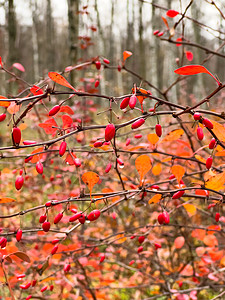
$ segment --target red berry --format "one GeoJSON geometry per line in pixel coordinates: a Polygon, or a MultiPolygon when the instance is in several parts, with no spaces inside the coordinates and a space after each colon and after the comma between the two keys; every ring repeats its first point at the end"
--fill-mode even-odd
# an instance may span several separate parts
{"type": "Polygon", "coordinates": [[[115,135],[115,128],[114,124],[109,124],[106,126],[105,133],[105,141],[107,142],[112,140],[115,135]]]}
{"type": "Polygon", "coordinates": [[[169,224],[170,220],[170,216],[169,216],[168,212],[164,211],[163,213],[164,217],[164,222],[165,224],[169,224]]]}
{"type": "Polygon", "coordinates": [[[46,215],[41,215],[39,219],[39,223],[44,223],[47,217],[46,215]]]}
{"type": "Polygon", "coordinates": [[[60,105],[57,105],[53,107],[49,112],[49,116],[54,116],[60,109],[60,105]]]}
{"type": "Polygon", "coordinates": [[[0,117],[0,122],[4,121],[6,117],[6,114],[1,114],[0,117]]]}
{"type": "Polygon", "coordinates": [[[43,292],[47,290],[48,286],[46,286],[42,287],[43,288],[39,291],[43,292]]]}
{"type": "Polygon", "coordinates": [[[215,221],[218,222],[220,218],[220,213],[216,213],[215,216],[215,221]]]}
{"type": "Polygon", "coordinates": [[[199,113],[194,113],[194,115],[193,116],[195,121],[202,119],[201,118],[201,114],[199,113]]]}
{"type": "Polygon", "coordinates": [[[50,207],[52,205],[52,201],[49,201],[45,203],[46,208],[47,207],[50,207]]]}
{"type": "Polygon", "coordinates": [[[213,129],[213,123],[209,120],[205,118],[205,120],[204,118],[202,122],[205,127],[209,129],[213,129]]]}
{"type": "Polygon", "coordinates": [[[214,138],[213,137],[209,144],[209,149],[213,149],[215,147],[216,143],[216,139],[214,138]]]}
{"type": "Polygon", "coordinates": [[[33,156],[29,156],[25,158],[24,161],[25,163],[29,163],[27,162],[31,161],[32,157],[33,156]]]}
{"type": "Polygon", "coordinates": [[[101,255],[100,259],[100,263],[102,263],[105,259],[105,255],[101,255]]]}
{"type": "Polygon", "coordinates": [[[129,103],[130,108],[133,109],[134,109],[135,106],[137,101],[137,97],[134,95],[133,94],[130,98],[129,103]]]}
{"type": "Polygon", "coordinates": [[[162,128],[160,124],[156,124],[155,127],[155,131],[158,137],[161,137],[162,133],[162,128]]]}
{"type": "Polygon", "coordinates": [[[129,263],[129,265],[133,265],[135,262],[135,260],[131,260],[129,263]]]}
{"type": "Polygon", "coordinates": [[[107,173],[111,170],[112,164],[110,163],[106,166],[105,173],[107,173]]]}
{"type": "Polygon", "coordinates": [[[20,144],[21,138],[21,130],[19,128],[15,127],[14,127],[12,132],[12,136],[13,144],[17,146],[20,144]]]}
{"type": "Polygon", "coordinates": [[[104,60],[103,58],[103,62],[107,64],[110,64],[110,61],[109,60],[105,58],[104,60]]]}
{"type": "Polygon", "coordinates": [[[60,143],[59,154],[61,156],[63,156],[66,151],[67,145],[68,144],[64,141],[62,141],[61,145],[60,143]]]}
{"type": "Polygon", "coordinates": [[[151,189],[156,189],[157,190],[161,188],[157,185],[153,185],[152,184],[151,189]]]}
{"type": "Polygon", "coordinates": [[[38,143],[35,141],[27,140],[22,142],[24,143],[22,144],[27,145],[32,145],[38,143]]]}
{"type": "Polygon", "coordinates": [[[134,122],[131,126],[132,129],[134,129],[138,128],[144,124],[145,123],[145,119],[142,118],[134,122]]]}
{"type": "Polygon", "coordinates": [[[25,285],[20,285],[20,288],[23,289],[28,289],[31,285],[30,281],[29,283],[28,283],[25,285]]]}
{"type": "Polygon", "coordinates": [[[54,247],[51,252],[52,256],[53,255],[56,253],[58,249],[58,245],[54,246],[54,247]]]}
{"type": "Polygon", "coordinates": [[[184,195],[185,191],[181,190],[183,191],[179,191],[173,194],[172,199],[178,199],[184,195]]]}
{"type": "Polygon", "coordinates": [[[17,274],[17,279],[19,280],[25,277],[27,275],[23,274],[19,274],[18,276],[17,274]]]}
{"type": "Polygon", "coordinates": [[[164,32],[162,31],[158,33],[157,36],[159,37],[163,36],[164,32]]]}
{"type": "Polygon", "coordinates": [[[93,221],[97,220],[99,217],[101,213],[98,209],[93,210],[92,213],[91,211],[87,217],[88,220],[93,221]]]}
{"type": "Polygon", "coordinates": [[[24,179],[22,175],[18,175],[20,176],[17,176],[15,183],[15,186],[17,190],[20,190],[22,188],[24,181],[24,179]]]}
{"type": "Polygon", "coordinates": [[[140,236],[139,235],[138,240],[141,245],[144,241],[145,239],[145,236],[140,236]]]}
{"type": "Polygon", "coordinates": [[[137,252],[140,253],[143,251],[143,246],[141,246],[139,247],[137,252]]]}
{"type": "Polygon", "coordinates": [[[209,169],[211,168],[213,160],[211,156],[207,158],[206,163],[206,168],[209,169]]]}
{"type": "Polygon", "coordinates": [[[124,109],[128,106],[130,98],[131,97],[127,97],[123,99],[120,105],[120,109],[124,109]]]}
{"type": "Polygon", "coordinates": [[[117,68],[120,73],[121,71],[122,67],[119,65],[118,64],[117,68]]]}
{"type": "Polygon", "coordinates": [[[159,30],[155,30],[153,33],[153,35],[157,35],[159,32],[159,30]]]}
{"type": "Polygon", "coordinates": [[[53,291],[54,287],[55,286],[51,285],[50,286],[49,290],[52,291],[53,291]]]}
{"type": "Polygon", "coordinates": [[[54,219],[54,224],[60,223],[59,222],[62,218],[63,217],[63,213],[60,213],[56,215],[54,219]]]}
{"type": "Polygon", "coordinates": [[[84,224],[86,220],[85,216],[86,215],[82,214],[79,219],[78,219],[81,224],[84,224]]]}
{"type": "Polygon", "coordinates": [[[201,127],[198,127],[197,130],[197,136],[199,140],[203,140],[204,136],[204,135],[203,131],[201,127]]]}
{"type": "Polygon", "coordinates": [[[36,164],[36,169],[39,174],[43,174],[43,165],[39,160],[36,164]]]}
{"type": "Polygon", "coordinates": [[[6,247],[7,241],[8,240],[4,237],[0,238],[0,245],[2,249],[6,247]]]}
{"type": "Polygon", "coordinates": [[[184,282],[180,282],[178,283],[179,287],[182,287],[183,283],[184,282]]]}
{"type": "Polygon", "coordinates": [[[80,167],[81,166],[81,162],[79,158],[75,158],[74,161],[76,167],[80,167]]]}
{"type": "Polygon", "coordinates": [[[96,61],[95,63],[97,71],[98,70],[101,68],[101,62],[100,61],[96,61]]]}
{"type": "Polygon", "coordinates": [[[17,242],[19,242],[21,240],[22,236],[22,231],[20,228],[17,232],[16,237],[17,242]]]}
{"type": "Polygon", "coordinates": [[[95,88],[97,88],[98,87],[100,83],[99,80],[96,80],[95,83],[95,88]]]}
{"type": "Polygon", "coordinates": [[[133,234],[130,238],[131,239],[133,239],[137,236],[134,235],[133,234]]]}
{"type": "Polygon", "coordinates": [[[82,215],[82,214],[83,213],[79,212],[77,213],[71,217],[70,216],[69,222],[73,222],[79,219],[82,215]]]}
{"type": "Polygon", "coordinates": [[[117,158],[117,163],[122,166],[124,166],[124,162],[119,158],[117,158]]]}
{"type": "Polygon", "coordinates": [[[159,249],[160,247],[161,249],[161,244],[157,243],[155,243],[154,246],[155,246],[155,250],[159,249]]]}
{"type": "Polygon", "coordinates": [[[158,216],[158,222],[159,224],[163,224],[165,219],[163,213],[160,213],[158,216]]]}
{"type": "Polygon", "coordinates": [[[57,238],[51,241],[53,242],[51,242],[53,245],[58,243],[60,240],[61,239],[57,239],[57,238]]]}
{"type": "Polygon", "coordinates": [[[71,265],[69,264],[65,264],[64,267],[64,272],[66,273],[70,271],[71,267],[71,265]]]}
{"type": "Polygon", "coordinates": [[[142,138],[142,134],[137,134],[133,137],[137,139],[138,139],[142,138]]]}
{"type": "Polygon", "coordinates": [[[96,141],[94,144],[95,149],[96,148],[100,147],[105,143],[102,141],[96,141]]]}
{"type": "Polygon", "coordinates": [[[42,225],[42,227],[43,231],[48,232],[50,229],[50,225],[51,227],[50,222],[46,221],[48,222],[44,222],[42,225]]]}

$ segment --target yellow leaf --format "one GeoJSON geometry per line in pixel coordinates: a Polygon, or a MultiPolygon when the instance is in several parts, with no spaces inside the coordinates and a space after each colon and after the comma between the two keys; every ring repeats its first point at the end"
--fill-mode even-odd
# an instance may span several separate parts
{"type": "Polygon", "coordinates": [[[143,179],[146,174],[151,168],[152,166],[150,158],[146,155],[142,155],[138,157],[135,161],[135,165],[138,172],[140,176],[140,183],[142,183],[143,179]]]}
{"type": "Polygon", "coordinates": [[[16,200],[12,198],[4,197],[0,196],[0,204],[6,203],[15,202],[16,200]]]}
{"type": "Polygon", "coordinates": [[[121,244],[125,242],[127,238],[128,237],[124,237],[124,234],[118,234],[116,237],[115,245],[116,244],[121,244]]]}
{"type": "Polygon", "coordinates": [[[187,203],[183,205],[186,210],[189,217],[191,217],[195,215],[197,210],[195,206],[192,204],[187,203]]]}
{"type": "Polygon", "coordinates": [[[184,133],[183,129],[176,129],[178,130],[174,130],[167,134],[161,141],[161,143],[165,142],[174,141],[180,138],[184,133]]]}
{"type": "Polygon", "coordinates": [[[207,188],[212,189],[216,191],[220,190],[223,186],[225,183],[225,171],[212,177],[206,181],[205,186],[207,188]]]}
{"type": "Polygon", "coordinates": [[[154,203],[155,204],[159,202],[162,197],[162,195],[160,194],[156,194],[147,202],[150,204],[154,203]]]}
{"type": "Polygon", "coordinates": [[[93,172],[87,172],[83,174],[82,177],[83,182],[87,185],[90,191],[90,199],[91,197],[92,190],[95,184],[98,183],[99,179],[99,175],[97,173],[93,172]]]}
{"type": "Polygon", "coordinates": [[[196,159],[203,163],[206,163],[206,160],[201,156],[197,154],[195,156],[196,159]]]}
{"type": "Polygon", "coordinates": [[[213,129],[212,130],[216,135],[220,141],[225,142],[225,127],[221,124],[215,121],[211,120],[209,121],[211,121],[213,125],[213,129]]]}
{"type": "Polygon", "coordinates": [[[154,166],[152,169],[152,171],[153,175],[157,176],[161,173],[162,169],[162,167],[161,163],[158,163],[155,165],[154,166]]]}
{"type": "Polygon", "coordinates": [[[180,182],[180,181],[185,173],[185,171],[184,167],[183,167],[179,165],[173,165],[171,169],[172,174],[175,176],[178,182],[179,184],[180,182]]]}
{"type": "Polygon", "coordinates": [[[123,54],[123,59],[124,61],[133,54],[131,53],[133,52],[128,51],[124,51],[123,54]]]}
{"type": "Polygon", "coordinates": [[[19,128],[21,131],[26,129],[27,128],[27,124],[25,123],[21,123],[19,126],[19,128]]]}
{"type": "Polygon", "coordinates": [[[158,142],[159,138],[155,133],[151,133],[153,134],[148,134],[147,137],[149,142],[154,145],[158,142]]]}

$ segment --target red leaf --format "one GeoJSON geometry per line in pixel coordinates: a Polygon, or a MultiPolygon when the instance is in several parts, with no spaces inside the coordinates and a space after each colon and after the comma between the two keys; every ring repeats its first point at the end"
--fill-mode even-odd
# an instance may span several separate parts
{"type": "Polygon", "coordinates": [[[193,75],[201,73],[206,73],[213,77],[220,86],[220,82],[215,78],[213,74],[208,71],[204,66],[198,65],[186,65],[188,66],[184,66],[175,70],[174,72],[177,74],[182,75],[193,75]]]}
{"type": "Polygon", "coordinates": [[[34,95],[40,95],[44,94],[44,93],[41,88],[35,85],[33,85],[30,89],[31,93],[34,95]]]}
{"type": "Polygon", "coordinates": [[[3,69],[2,57],[0,55],[0,64],[3,69]]]}
{"type": "Polygon", "coordinates": [[[73,115],[74,113],[74,111],[68,106],[61,106],[60,111],[60,112],[64,112],[68,114],[73,115]]]}
{"type": "Polygon", "coordinates": [[[70,84],[63,76],[56,72],[49,72],[48,75],[50,79],[59,84],[63,86],[65,86],[71,89],[72,89],[76,92],[75,88],[71,85],[70,84]]]}
{"type": "Polygon", "coordinates": [[[192,61],[193,59],[193,53],[190,51],[186,51],[186,57],[188,61],[192,61]]]}
{"type": "Polygon", "coordinates": [[[75,165],[75,163],[74,159],[77,158],[75,154],[73,153],[68,153],[66,157],[65,162],[70,165],[75,165]]]}
{"type": "Polygon", "coordinates": [[[22,64],[18,63],[14,63],[12,66],[16,68],[22,72],[25,72],[25,69],[22,64]]]}
{"type": "Polygon", "coordinates": [[[168,17],[173,18],[179,14],[180,13],[174,10],[168,10],[166,14],[168,17]]]}
{"type": "Polygon", "coordinates": [[[63,126],[64,129],[69,128],[70,128],[73,122],[72,118],[70,116],[64,115],[60,118],[62,118],[63,126]]]}
{"type": "Polygon", "coordinates": [[[57,131],[57,128],[52,128],[53,126],[57,127],[57,125],[56,121],[52,118],[51,118],[47,120],[43,123],[40,123],[39,126],[40,127],[44,129],[46,133],[46,134],[50,134],[55,135],[57,131]]]}

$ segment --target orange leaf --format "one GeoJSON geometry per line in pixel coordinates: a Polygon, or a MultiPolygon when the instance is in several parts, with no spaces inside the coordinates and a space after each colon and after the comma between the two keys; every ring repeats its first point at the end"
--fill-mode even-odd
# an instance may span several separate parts
{"type": "Polygon", "coordinates": [[[13,202],[17,201],[15,199],[6,197],[1,197],[0,195],[0,204],[13,202]]]}
{"type": "Polygon", "coordinates": [[[206,163],[206,160],[201,156],[197,154],[193,155],[195,156],[195,158],[201,162],[206,163]]]}
{"type": "Polygon", "coordinates": [[[52,128],[54,127],[52,126],[57,127],[57,125],[56,121],[52,118],[51,118],[47,120],[43,123],[40,123],[39,126],[40,127],[44,129],[46,134],[52,134],[54,136],[56,134],[57,130],[57,128],[52,128]]]}
{"type": "Polygon", "coordinates": [[[180,181],[185,173],[185,171],[184,167],[183,167],[179,165],[173,165],[171,169],[172,174],[175,176],[178,182],[179,184],[180,182],[180,181]]]}
{"type": "Polygon", "coordinates": [[[220,83],[211,72],[208,71],[204,66],[198,65],[188,65],[177,69],[174,71],[176,74],[183,75],[193,75],[201,73],[206,73],[213,77],[220,86],[220,83]]]}
{"type": "Polygon", "coordinates": [[[26,253],[20,251],[16,251],[18,252],[11,253],[8,255],[6,256],[8,257],[14,255],[21,259],[22,260],[29,263],[30,262],[30,258],[29,257],[26,253]]]}
{"type": "Polygon", "coordinates": [[[179,236],[181,237],[177,237],[174,242],[174,245],[176,249],[181,249],[183,246],[185,242],[185,240],[183,236],[179,236]]]}
{"type": "Polygon", "coordinates": [[[183,129],[176,129],[178,130],[174,130],[167,134],[161,141],[161,143],[166,142],[178,140],[184,133],[183,129]]]}
{"type": "Polygon", "coordinates": [[[61,85],[69,88],[75,90],[73,91],[77,92],[75,88],[71,85],[70,84],[63,76],[56,72],[49,72],[48,75],[50,79],[57,83],[61,85]]]}
{"type": "Polygon", "coordinates": [[[205,186],[207,188],[212,189],[216,191],[217,191],[223,188],[223,186],[225,183],[225,171],[221,173],[211,177],[211,178],[206,181],[205,186]]]}
{"type": "Polygon", "coordinates": [[[202,229],[196,229],[194,230],[193,230],[191,235],[193,235],[191,236],[200,240],[200,241],[204,241],[203,240],[206,234],[206,231],[202,229]]]}
{"type": "Polygon", "coordinates": [[[20,110],[21,106],[22,105],[17,105],[16,102],[10,102],[10,104],[7,109],[7,110],[10,114],[14,114],[20,110]]]}
{"type": "Polygon", "coordinates": [[[197,209],[196,208],[193,204],[191,204],[187,203],[183,205],[185,209],[186,210],[189,217],[191,217],[196,214],[197,209]]]}
{"type": "Polygon", "coordinates": [[[217,236],[211,235],[206,235],[203,240],[203,241],[205,244],[206,245],[210,247],[214,247],[218,245],[218,241],[216,237],[217,236]]]}
{"type": "Polygon", "coordinates": [[[213,125],[213,129],[212,130],[216,135],[220,141],[225,142],[225,127],[221,124],[215,121],[211,120],[209,121],[211,121],[213,125]]]}
{"type": "Polygon", "coordinates": [[[60,112],[64,112],[68,114],[73,115],[74,113],[74,112],[70,107],[66,105],[67,106],[61,106],[60,111],[60,112]]]}
{"type": "Polygon", "coordinates": [[[185,268],[181,271],[180,275],[185,276],[192,276],[193,274],[193,267],[189,264],[185,266],[185,268]]]}
{"type": "Polygon", "coordinates": [[[124,237],[124,234],[119,234],[114,238],[118,239],[113,243],[117,244],[121,244],[125,242],[127,238],[128,237],[124,237]]]}
{"type": "Polygon", "coordinates": [[[98,183],[99,179],[99,175],[97,173],[93,172],[87,172],[83,174],[82,177],[83,182],[87,185],[90,191],[90,199],[91,197],[92,190],[94,186],[94,185],[98,183]]]}
{"type": "Polygon", "coordinates": [[[160,174],[162,170],[162,164],[160,163],[158,163],[155,165],[154,166],[152,169],[152,171],[153,175],[157,176],[160,175],[160,174]]]}
{"type": "MultiPolygon", "coordinates": [[[[0,106],[5,107],[9,107],[10,106],[10,102],[8,101],[0,101],[0,106]]],[[[2,96],[0,96],[0,99],[8,99],[6,97],[2,96]]]]}
{"type": "Polygon", "coordinates": [[[44,94],[44,93],[41,88],[35,85],[33,85],[30,89],[31,93],[34,95],[40,95],[44,94]]]}
{"type": "Polygon", "coordinates": [[[166,18],[165,19],[162,15],[161,17],[162,19],[168,30],[169,28],[169,26],[167,21],[166,18]]]}
{"type": "Polygon", "coordinates": [[[149,157],[146,155],[142,155],[138,157],[135,161],[135,165],[138,172],[140,176],[140,183],[142,183],[143,179],[146,174],[152,167],[151,161],[149,157]]]}
{"type": "Polygon", "coordinates": [[[156,194],[147,202],[150,204],[154,203],[155,204],[159,202],[162,197],[162,195],[160,194],[156,194]]]}
{"type": "Polygon", "coordinates": [[[133,54],[132,52],[128,51],[124,51],[123,54],[123,61],[124,61],[133,54]]]}
{"type": "MultiPolygon", "coordinates": [[[[44,154],[42,153],[40,154],[39,154],[32,156],[31,163],[36,163],[40,160],[41,160],[44,154]]],[[[39,153],[44,151],[44,147],[40,147],[42,148],[39,148],[33,151],[31,154],[39,153]]]]}
{"type": "Polygon", "coordinates": [[[147,137],[149,142],[154,145],[158,142],[159,138],[155,133],[151,133],[153,134],[148,134],[147,137]]]}

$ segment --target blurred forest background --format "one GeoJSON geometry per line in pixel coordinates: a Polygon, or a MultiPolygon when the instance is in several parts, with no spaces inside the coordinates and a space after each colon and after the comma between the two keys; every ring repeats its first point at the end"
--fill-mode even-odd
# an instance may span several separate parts
{"type": "MultiPolygon", "coordinates": [[[[0,31],[0,54],[8,68],[15,62],[21,63],[25,68],[26,72],[22,75],[25,80],[32,84],[45,77],[48,71],[63,71],[67,66],[74,65],[100,55],[109,59],[112,65],[117,66],[120,62],[124,49],[133,52],[133,57],[126,62],[128,67],[150,82],[162,91],[166,89],[174,80],[177,76],[172,71],[182,64],[190,64],[185,58],[184,52],[191,50],[194,56],[192,64],[201,64],[205,62],[205,66],[222,80],[225,78],[225,66],[223,57],[215,56],[208,60],[210,53],[196,47],[190,48],[184,45],[180,47],[166,41],[162,41],[153,35],[154,30],[166,31],[163,37],[168,39],[169,34],[161,17],[166,15],[167,9],[174,9],[182,13],[190,1],[182,0],[66,0],[7,0],[0,2],[0,14],[1,18],[0,31]]],[[[216,51],[220,46],[220,53],[224,54],[225,28],[222,13],[225,9],[223,1],[216,1],[221,13],[217,9],[213,10],[210,0],[194,1],[187,13],[182,32],[175,32],[174,40],[185,36],[186,41],[198,44],[216,51]]],[[[137,83],[137,78],[118,72],[116,67],[115,71],[107,70],[101,73],[101,92],[116,95],[129,93],[133,83],[141,84],[140,79],[137,83]]],[[[177,84],[171,91],[174,101],[182,101],[188,96],[187,100],[197,93],[200,98],[211,90],[212,79],[201,76],[193,76],[188,81],[188,88],[186,81],[182,86],[182,95],[177,84]]],[[[77,88],[84,82],[88,84],[88,79],[94,75],[88,71],[82,70],[82,74],[77,75],[77,71],[73,72],[70,79],[77,88]],[[83,78],[82,82],[77,82],[79,78],[83,78]]],[[[6,83],[9,78],[5,72],[0,72],[1,94],[5,96],[13,92],[6,83]]],[[[170,18],[167,23],[172,27],[176,20],[170,18]]],[[[13,69],[13,71],[21,75],[20,71],[13,69]]]]}

